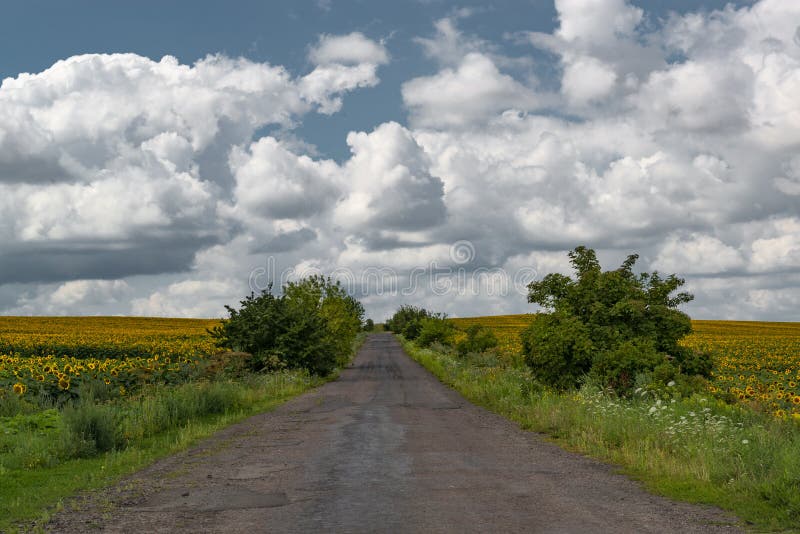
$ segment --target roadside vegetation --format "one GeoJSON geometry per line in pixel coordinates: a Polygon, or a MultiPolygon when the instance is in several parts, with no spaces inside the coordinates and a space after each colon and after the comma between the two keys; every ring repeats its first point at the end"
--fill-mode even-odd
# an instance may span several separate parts
{"type": "Polygon", "coordinates": [[[173,453],[233,422],[268,409],[323,382],[349,361],[363,337],[363,307],[337,284],[321,277],[313,277],[285,285],[279,297],[268,291],[245,298],[238,309],[228,307],[229,319],[219,321],[105,318],[35,319],[40,329],[31,332],[26,317],[0,320],[0,345],[5,352],[0,357],[0,531],[12,530],[20,521],[45,519],[61,500],[79,490],[102,486],[162,456],[173,453]],[[89,327],[83,333],[66,328],[78,324],[89,327]]]}
{"type": "Polygon", "coordinates": [[[360,302],[345,292],[341,285],[321,276],[312,276],[301,281],[288,283],[280,296],[272,295],[271,288],[258,295],[252,295],[241,301],[239,310],[227,306],[229,318],[210,332],[218,347],[249,354],[247,365],[253,371],[267,371],[285,369],[304,369],[316,375],[326,375],[349,360],[351,346],[358,333],[363,330],[364,309],[360,302]]]}
{"type": "MultiPolygon", "coordinates": [[[[613,462],[657,492],[681,500],[718,505],[760,529],[775,530],[798,529],[800,519],[800,427],[794,419],[711,387],[722,366],[730,366],[730,358],[712,350],[709,343],[687,343],[685,337],[692,329],[690,318],[676,309],[692,295],[674,292],[683,284],[679,277],[632,273],[636,257],[632,255],[618,270],[602,271],[592,250],[578,247],[570,255],[577,276],[552,275],[529,286],[529,301],[542,305],[543,312],[515,319],[513,329],[493,329],[491,319],[451,320],[419,308],[403,307],[387,323],[388,328],[399,334],[408,353],[446,383],[476,403],[518,422],[524,428],[545,433],[567,448],[613,462]],[[506,339],[512,330],[518,338],[512,344],[506,339]],[[429,332],[442,334],[423,338],[426,325],[429,332]]],[[[788,373],[767,373],[783,384],[788,373]]]]}

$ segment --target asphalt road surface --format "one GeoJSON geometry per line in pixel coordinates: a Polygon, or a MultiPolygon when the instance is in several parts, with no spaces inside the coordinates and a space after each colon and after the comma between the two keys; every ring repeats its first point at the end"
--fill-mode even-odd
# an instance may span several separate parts
{"type": "Polygon", "coordinates": [[[678,503],[646,493],[639,484],[615,472],[614,468],[561,449],[503,419],[473,405],[441,383],[406,355],[391,334],[371,334],[351,367],[343,371],[339,379],[287,403],[272,412],[256,416],[223,431],[193,449],[161,461],[104,492],[90,495],[77,510],[68,510],[56,516],[47,529],[56,532],[209,532],[232,533],[275,532],[534,532],[561,533],[738,532],[731,518],[714,509],[678,503]]]}

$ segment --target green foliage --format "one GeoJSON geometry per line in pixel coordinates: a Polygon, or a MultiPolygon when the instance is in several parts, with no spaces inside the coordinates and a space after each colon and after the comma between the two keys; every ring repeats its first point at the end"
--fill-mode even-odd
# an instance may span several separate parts
{"type": "Polygon", "coordinates": [[[30,402],[27,398],[13,394],[9,394],[4,391],[0,393],[0,422],[3,418],[13,416],[19,414],[24,414],[36,411],[39,407],[35,404],[30,402]]]}
{"type": "Polygon", "coordinates": [[[525,331],[521,335],[525,360],[541,381],[559,389],[565,389],[575,386],[581,377],[591,369],[593,346],[589,336],[589,330],[579,319],[563,312],[555,312],[551,314],[539,314],[525,331]]]}
{"type": "Polygon", "coordinates": [[[409,340],[416,340],[419,345],[428,347],[435,343],[447,346],[452,344],[456,329],[446,318],[446,314],[433,313],[423,308],[403,304],[385,324],[385,329],[402,335],[409,340]]]}
{"type": "Polygon", "coordinates": [[[236,379],[169,386],[146,386],[136,396],[119,398],[97,407],[84,400],[63,411],[52,409],[36,413],[0,418],[0,532],[15,532],[11,523],[41,517],[44,510],[51,510],[67,497],[87,488],[108,485],[117,477],[140,469],[158,457],[174,453],[244,417],[270,409],[285,400],[323,382],[303,371],[287,371],[282,373],[250,374],[236,379]],[[108,437],[121,440],[112,454],[100,454],[98,448],[108,448],[108,437]],[[110,435],[109,412],[113,413],[115,434],[110,435]]]}
{"type": "Polygon", "coordinates": [[[634,385],[637,374],[649,372],[662,365],[673,366],[676,374],[709,376],[711,368],[710,358],[677,345],[680,339],[691,332],[690,317],[676,309],[679,305],[691,301],[693,296],[685,292],[673,294],[685,282],[673,274],[663,279],[657,272],[635,275],[632,269],[639,256],[631,254],[617,270],[602,271],[594,250],[581,246],[570,252],[569,256],[576,275],[576,279],[560,274],[549,274],[543,280],[529,284],[528,301],[551,311],[539,314],[522,336],[526,362],[545,383],[562,389],[576,386],[582,375],[590,373],[604,385],[626,395],[634,385]]]}
{"type": "Polygon", "coordinates": [[[599,379],[600,383],[618,392],[628,392],[634,388],[637,375],[652,371],[658,368],[661,375],[670,375],[674,378],[676,372],[668,370],[672,366],[664,359],[664,355],[655,350],[653,344],[642,338],[637,338],[633,340],[627,340],[608,350],[598,353],[592,364],[592,374],[599,379]]]}
{"type": "Polygon", "coordinates": [[[297,282],[291,282],[284,286],[282,296],[272,295],[271,287],[257,296],[252,294],[240,302],[241,306],[238,310],[228,306],[229,318],[210,332],[219,347],[253,354],[251,364],[254,371],[268,371],[282,368],[305,369],[316,375],[326,375],[332,372],[337,365],[343,365],[350,356],[352,344],[361,328],[364,310],[360,302],[346,293],[341,284],[319,276],[312,276],[297,282]]]}
{"type": "Polygon", "coordinates": [[[493,330],[485,326],[478,324],[472,324],[465,330],[466,337],[457,344],[456,349],[459,355],[464,356],[471,353],[482,353],[493,349],[498,346],[498,340],[493,330]]]}
{"type": "Polygon", "coordinates": [[[389,320],[386,321],[385,328],[395,333],[401,334],[407,339],[414,340],[419,336],[422,330],[424,320],[432,316],[432,314],[423,308],[407,305],[402,305],[389,320]]]}
{"type": "Polygon", "coordinates": [[[30,414],[19,413],[11,417],[0,417],[0,429],[4,435],[16,435],[23,432],[30,431],[37,433],[50,431],[59,428],[60,412],[53,408],[30,414]]]}
{"type": "Polygon", "coordinates": [[[365,321],[364,326],[364,331],[369,332],[373,331],[375,329],[375,325],[374,321],[370,318],[369,318],[365,321]]]}
{"type": "Polygon", "coordinates": [[[441,314],[434,314],[425,318],[420,321],[421,328],[417,337],[417,343],[423,347],[428,347],[435,343],[447,346],[452,344],[452,340],[455,333],[455,327],[447,320],[445,315],[441,314]]]}
{"type": "Polygon", "coordinates": [[[92,399],[76,407],[69,406],[64,409],[62,415],[65,429],[64,444],[71,444],[74,448],[67,453],[68,457],[90,457],[100,453],[107,452],[122,447],[124,441],[118,423],[118,415],[112,406],[95,404],[92,399]]]}

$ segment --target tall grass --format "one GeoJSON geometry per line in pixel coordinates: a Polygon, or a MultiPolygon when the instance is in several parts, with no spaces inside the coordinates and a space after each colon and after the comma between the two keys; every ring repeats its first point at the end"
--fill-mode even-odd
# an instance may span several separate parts
{"type": "Polygon", "coordinates": [[[617,464],[652,490],[677,499],[720,506],[762,529],[800,530],[800,425],[702,396],[680,399],[658,398],[652,393],[637,394],[634,399],[620,399],[606,394],[589,385],[577,392],[566,394],[554,392],[540,387],[525,368],[486,365],[486,358],[460,358],[442,351],[423,349],[403,339],[407,352],[444,382],[452,386],[470,400],[519,423],[523,428],[545,433],[565,447],[617,464]]]}
{"type": "MultiPolygon", "coordinates": [[[[102,487],[158,458],[182,449],[224,427],[250,415],[268,410],[288,399],[336,377],[336,373],[325,378],[315,377],[303,371],[288,371],[265,374],[246,373],[239,369],[230,372],[223,370],[214,379],[176,385],[153,385],[140,388],[134,395],[121,398],[108,395],[102,385],[83,391],[79,400],[63,407],[48,397],[35,398],[0,397],[0,532],[5,532],[24,520],[39,519],[41,523],[61,500],[80,490],[102,487]]],[[[351,356],[355,354],[367,335],[362,333],[353,342],[351,356]]]]}
{"type": "Polygon", "coordinates": [[[90,395],[58,411],[53,409],[28,414],[20,413],[10,418],[0,418],[0,473],[8,470],[50,467],[75,458],[86,458],[113,450],[120,450],[143,443],[146,439],[170,429],[183,427],[202,417],[242,412],[266,399],[282,399],[305,390],[320,381],[303,372],[284,372],[265,375],[253,375],[244,379],[189,383],[177,386],[153,386],[145,388],[132,398],[98,403],[90,395]]]}
{"type": "Polygon", "coordinates": [[[293,371],[263,375],[253,375],[242,379],[145,388],[135,398],[99,403],[86,399],[60,410],[52,409],[0,418],[0,532],[6,531],[17,521],[46,516],[49,509],[60,500],[78,490],[108,484],[117,476],[131,472],[158,457],[186,447],[193,441],[246,416],[263,411],[324,381],[302,372],[293,371]],[[96,470],[87,473],[87,465],[96,470]]]}

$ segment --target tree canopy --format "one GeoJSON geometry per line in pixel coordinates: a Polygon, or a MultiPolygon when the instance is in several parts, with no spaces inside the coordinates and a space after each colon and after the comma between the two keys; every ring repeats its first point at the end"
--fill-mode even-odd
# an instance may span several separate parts
{"type": "Polygon", "coordinates": [[[306,369],[313,373],[323,375],[330,373],[336,366],[344,363],[349,356],[353,341],[362,327],[364,308],[360,302],[346,293],[341,284],[320,276],[312,276],[297,282],[291,282],[284,286],[282,296],[272,295],[272,286],[258,295],[252,294],[241,301],[239,310],[228,306],[229,318],[211,332],[218,346],[252,354],[252,365],[257,370],[287,367],[306,369]]]}
{"type": "Polygon", "coordinates": [[[615,270],[603,271],[594,250],[580,245],[568,254],[575,274],[575,278],[559,274],[550,274],[528,285],[528,301],[544,308],[522,335],[524,353],[528,364],[544,382],[559,388],[574,387],[584,375],[591,375],[607,386],[625,394],[634,384],[638,375],[646,374],[650,378],[671,380],[679,376],[708,375],[711,367],[709,358],[680,345],[679,340],[692,331],[691,321],[688,315],[678,310],[678,306],[694,299],[690,293],[676,291],[684,285],[684,280],[672,274],[663,278],[658,272],[637,274],[632,270],[639,256],[633,253],[615,270]]]}

